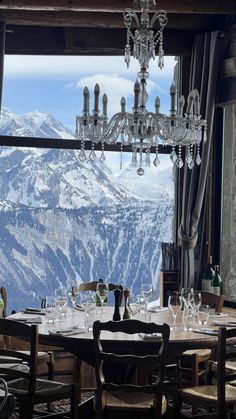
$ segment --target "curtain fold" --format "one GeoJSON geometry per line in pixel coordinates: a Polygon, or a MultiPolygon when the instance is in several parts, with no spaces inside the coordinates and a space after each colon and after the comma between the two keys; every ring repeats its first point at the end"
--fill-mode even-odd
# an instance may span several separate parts
{"type": "Polygon", "coordinates": [[[180,265],[181,281],[181,287],[193,287],[195,270],[194,261],[194,251],[198,238],[198,227],[205,194],[208,173],[210,152],[211,148],[214,115],[217,87],[217,83],[219,75],[220,66],[228,40],[228,36],[218,31],[210,33],[202,34],[196,36],[191,60],[190,77],[190,91],[194,88],[199,90],[200,96],[200,108],[201,114],[207,121],[207,141],[202,144],[201,157],[202,161],[200,166],[195,165],[191,171],[185,163],[184,170],[183,183],[179,191],[182,197],[182,209],[181,220],[178,231],[179,240],[179,244],[181,248],[181,261],[180,265]]]}

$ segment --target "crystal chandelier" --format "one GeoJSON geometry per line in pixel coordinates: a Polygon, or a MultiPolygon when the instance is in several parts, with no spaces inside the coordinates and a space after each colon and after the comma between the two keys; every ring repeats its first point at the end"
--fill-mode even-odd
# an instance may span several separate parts
{"type": "Polygon", "coordinates": [[[124,97],[120,98],[121,111],[112,116],[108,122],[107,111],[108,98],[105,93],[102,98],[102,113],[99,109],[99,102],[100,86],[96,84],[94,90],[94,108],[91,115],[89,108],[89,89],[85,87],[83,93],[83,115],[76,117],[76,138],[82,142],[79,157],[84,162],[87,158],[85,152],[85,143],[91,142],[91,150],[89,156],[91,160],[95,159],[94,145],[100,142],[102,151],[100,160],[105,161],[104,148],[104,143],[109,144],[119,143],[121,148],[125,145],[132,145],[132,165],[138,167],[137,172],[139,176],[144,174],[143,164],[146,160],[146,166],[150,166],[150,155],[151,147],[155,148],[156,155],[153,162],[154,166],[159,166],[158,148],[159,144],[172,146],[170,158],[177,167],[181,168],[184,164],[182,157],[182,147],[186,147],[185,160],[190,169],[201,163],[200,146],[202,139],[206,142],[206,131],[207,125],[206,120],[202,119],[200,113],[200,102],[198,90],[194,89],[189,93],[186,106],[184,96],[177,97],[177,92],[174,82],[170,88],[170,96],[171,100],[170,115],[160,114],[160,99],[156,96],[153,112],[146,110],[146,104],[148,97],[146,86],[149,75],[148,70],[150,60],[155,58],[158,53],[158,66],[162,69],[164,65],[163,32],[168,20],[166,11],[160,10],[150,16],[150,9],[156,4],[155,0],[134,0],[134,7],[141,7],[140,19],[133,9],[126,9],[123,13],[124,23],[127,29],[127,43],[125,49],[125,64],[129,67],[131,54],[139,62],[140,70],[137,75],[139,80],[134,83],[134,105],[131,112],[126,111],[126,101],[124,97]],[[159,23],[158,30],[153,29],[159,23]],[[131,28],[134,22],[136,29],[131,28]]]}

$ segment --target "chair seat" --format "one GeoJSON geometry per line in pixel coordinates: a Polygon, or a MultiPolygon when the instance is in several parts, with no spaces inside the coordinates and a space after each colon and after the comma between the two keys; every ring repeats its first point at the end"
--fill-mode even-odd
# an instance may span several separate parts
{"type": "MultiPolygon", "coordinates": [[[[40,403],[44,400],[53,401],[60,400],[63,398],[69,398],[71,394],[72,390],[72,386],[71,385],[53,381],[38,379],[36,381],[35,404],[40,403]]],[[[13,394],[16,397],[21,396],[19,397],[24,397],[24,393],[28,398],[27,385],[27,380],[21,378],[9,381],[8,382],[8,386],[9,392],[13,394]]]]}
{"type": "MultiPolygon", "coordinates": [[[[225,374],[228,375],[229,375],[236,372],[236,361],[226,361],[225,366],[225,374]]],[[[213,362],[210,367],[212,373],[216,373],[217,371],[217,362],[213,362]]]]}
{"type": "Polygon", "coordinates": [[[210,357],[212,353],[212,350],[207,348],[205,349],[197,349],[187,350],[182,353],[181,356],[185,355],[189,355],[190,356],[196,354],[197,354],[198,358],[205,358],[203,359],[210,357]]]}
{"type": "MultiPolygon", "coordinates": [[[[138,411],[143,410],[143,412],[148,411],[153,408],[154,403],[154,399],[152,395],[148,395],[147,393],[125,393],[120,391],[108,392],[104,391],[103,396],[104,394],[106,409],[113,410],[111,409],[119,410],[123,410],[128,411],[129,409],[133,411],[138,410],[138,411]]],[[[162,416],[167,410],[167,399],[163,394],[162,399],[162,416]]]]}
{"type": "MultiPolygon", "coordinates": [[[[217,403],[217,385],[208,385],[204,386],[200,386],[190,387],[183,389],[180,390],[180,394],[186,398],[197,399],[199,398],[204,404],[204,399],[208,404],[209,402],[216,403],[217,403]]],[[[228,384],[225,387],[225,393],[226,403],[229,404],[236,401],[236,388],[228,384]]]]}

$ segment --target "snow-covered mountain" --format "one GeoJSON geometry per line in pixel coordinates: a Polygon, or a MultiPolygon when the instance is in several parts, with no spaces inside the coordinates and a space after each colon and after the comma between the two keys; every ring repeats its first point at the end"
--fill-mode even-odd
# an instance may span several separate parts
{"type": "Polygon", "coordinates": [[[64,126],[61,122],[57,121],[52,115],[45,114],[36,110],[23,115],[19,115],[15,114],[8,110],[2,109],[1,113],[0,122],[0,129],[1,135],[11,136],[51,138],[56,138],[73,139],[74,135],[72,131],[64,126]]]}
{"type": "MultiPolygon", "coordinates": [[[[81,163],[78,151],[50,149],[48,150],[2,147],[0,154],[0,283],[8,288],[10,309],[19,309],[26,305],[38,304],[40,298],[52,293],[61,283],[69,287],[74,280],[87,281],[102,278],[109,281],[120,283],[131,288],[134,294],[139,293],[142,282],[152,280],[156,295],[158,295],[158,285],[161,260],[161,241],[171,241],[171,232],[173,213],[173,197],[169,172],[163,171],[154,181],[148,183],[148,175],[144,180],[144,186],[140,186],[138,178],[126,168],[119,177],[98,159],[81,163]],[[133,175],[134,179],[133,187],[129,185],[133,175]],[[153,187],[154,198],[150,191],[153,187]]],[[[59,134],[59,127],[63,127],[60,132],[65,133],[67,129],[51,117],[34,112],[25,116],[10,118],[10,112],[5,112],[0,123],[0,134],[8,122],[14,120],[12,134],[16,135],[15,122],[24,130],[30,130],[32,137],[43,126],[41,137],[47,137],[50,129],[59,134]],[[22,126],[18,121],[27,121],[22,126]]],[[[8,136],[11,131],[8,123],[8,136]]]]}

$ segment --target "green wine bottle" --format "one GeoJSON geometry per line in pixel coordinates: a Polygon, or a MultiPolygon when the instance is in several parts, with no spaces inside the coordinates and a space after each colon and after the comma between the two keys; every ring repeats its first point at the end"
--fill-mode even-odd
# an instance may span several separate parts
{"type": "Polygon", "coordinates": [[[212,283],[212,293],[213,293],[217,295],[222,295],[223,293],[223,282],[219,272],[219,265],[214,265],[215,273],[212,283]]]}

